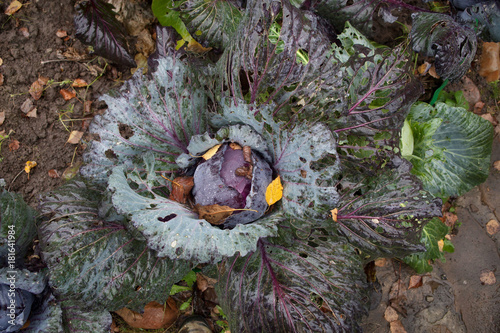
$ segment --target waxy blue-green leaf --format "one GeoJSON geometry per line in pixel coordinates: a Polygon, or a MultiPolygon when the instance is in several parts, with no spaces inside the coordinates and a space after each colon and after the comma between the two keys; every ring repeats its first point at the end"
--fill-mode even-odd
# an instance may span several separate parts
{"type": "Polygon", "coordinates": [[[102,192],[102,188],[76,180],[45,196],[42,207],[42,212],[51,218],[41,223],[39,230],[40,243],[44,259],[50,269],[50,284],[58,297],[78,302],[83,310],[88,309],[95,311],[106,310],[113,311],[125,306],[138,310],[151,301],[163,302],[168,296],[171,286],[185,275],[191,268],[190,264],[181,260],[173,262],[166,258],[159,258],[156,252],[148,248],[139,232],[127,229],[124,217],[117,214],[102,192]]]}
{"type": "Polygon", "coordinates": [[[462,195],[474,187],[485,181],[489,173],[492,142],[494,133],[492,125],[486,120],[460,107],[452,107],[447,104],[438,102],[435,107],[422,102],[414,103],[408,118],[414,137],[414,151],[410,160],[413,165],[412,173],[416,175],[423,183],[424,189],[435,195],[443,198],[462,195]]]}

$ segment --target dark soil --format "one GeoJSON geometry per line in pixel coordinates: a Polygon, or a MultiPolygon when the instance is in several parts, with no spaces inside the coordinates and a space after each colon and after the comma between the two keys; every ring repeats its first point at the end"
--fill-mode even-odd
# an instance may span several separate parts
{"type": "MultiPolygon", "coordinates": [[[[0,161],[0,179],[4,179],[10,191],[21,193],[30,205],[36,207],[38,196],[59,186],[72,174],[67,171],[77,170],[81,162],[86,140],[91,139],[85,134],[79,144],[66,143],[72,130],[85,132],[93,116],[104,111],[106,106],[96,100],[100,95],[118,86],[131,75],[129,69],[118,68],[97,57],[89,55],[86,48],[74,36],[73,17],[75,13],[73,0],[34,0],[25,3],[19,12],[10,17],[2,13],[10,2],[0,1],[0,59],[4,62],[0,67],[0,113],[5,112],[5,121],[0,126],[0,132],[11,133],[8,139],[1,142],[0,161]],[[54,81],[46,86],[40,99],[36,100],[29,93],[30,86],[41,77],[54,81]],[[36,110],[36,117],[28,117],[20,108],[26,100],[31,100],[36,110]],[[87,88],[71,88],[71,82],[81,78],[92,85],[87,88]],[[76,97],[66,102],[60,92],[61,88],[76,92],[76,97]],[[37,165],[28,175],[24,170],[27,161],[35,161],[37,165]],[[84,104],[87,100],[92,102],[90,112],[84,112],[84,104]],[[58,30],[67,31],[67,37],[56,36],[58,30]],[[20,148],[14,147],[17,140],[20,148]]],[[[378,268],[377,275],[380,286],[375,295],[372,310],[363,324],[366,332],[388,332],[390,324],[382,317],[388,305],[401,306],[398,310],[400,320],[408,332],[500,332],[500,301],[499,282],[491,286],[481,284],[479,277],[482,270],[487,269],[497,273],[500,266],[500,249],[498,235],[489,236],[485,230],[485,223],[491,219],[499,219],[500,197],[499,173],[492,168],[491,177],[485,185],[475,189],[458,201],[459,222],[463,223],[454,239],[456,252],[447,256],[448,262],[435,265],[434,273],[427,275],[420,290],[405,292],[405,302],[392,305],[389,295],[395,282],[407,286],[412,271],[398,262],[389,262],[384,266],[378,268]]],[[[488,112],[498,119],[498,87],[491,86],[476,74],[478,66],[476,61],[468,75],[479,88],[482,99],[486,104],[482,113],[488,112]]],[[[440,83],[436,79],[427,79],[428,97],[440,83]]],[[[494,161],[500,159],[498,133],[495,139],[494,161]]],[[[394,23],[393,29],[399,36],[401,26],[394,23]]],[[[390,40],[393,33],[389,32],[385,35],[390,40]]]]}

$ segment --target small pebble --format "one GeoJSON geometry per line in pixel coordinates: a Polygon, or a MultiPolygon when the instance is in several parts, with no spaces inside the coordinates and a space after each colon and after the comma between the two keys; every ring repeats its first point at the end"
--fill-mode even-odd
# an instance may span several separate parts
{"type": "Polygon", "coordinates": [[[430,296],[427,296],[425,297],[426,301],[430,303],[431,302],[434,300],[434,297],[429,295],[430,296]]]}

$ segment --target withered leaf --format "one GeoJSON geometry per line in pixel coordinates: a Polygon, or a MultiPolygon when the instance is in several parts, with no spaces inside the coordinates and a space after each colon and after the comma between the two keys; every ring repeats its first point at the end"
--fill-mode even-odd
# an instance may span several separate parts
{"type": "Polygon", "coordinates": [[[32,96],[34,100],[36,100],[40,99],[43,92],[43,84],[38,81],[40,80],[35,80],[37,81],[33,82],[29,90],[30,95],[32,96]]]}
{"type": "Polygon", "coordinates": [[[493,219],[486,224],[486,229],[488,233],[488,234],[493,235],[499,232],[500,230],[500,223],[497,221],[493,219]]]}
{"type": "Polygon", "coordinates": [[[283,195],[283,187],[280,178],[280,176],[279,176],[271,182],[268,186],[266,190],[266,195],[265,193],[266,201],[269,206],[275,203],[281,199],[283,195]]]}
{"type": "Polygon", "coordinates": [[[338,208],[333,209],[331,210],[332,218],[334,222],[337,222],[338,208]]]}
{"type": "Polygon", "coordinates": [[[50,169],[48,172],[49,177],[52,178],[60,178],[60,176],[57,170],[55,169],[50,169]]]}
{"type": "Polygon", "coordinates": [[[423,282],[422,281],[422,276],[418,275],[414,275],[410,277],[410,279],[408,289],[412,289],[421,287],[423,282]]]}
{"type": "Polygon", "coordinates": [[[22,103],[21,108],[20,106],[22,112],[26,114],[31,111],[34,107],[33,105],[33,101],[29,98],[28,98],[22,103]]]}
{"type": "Polygon", "coordinates": [[[12,139],[9,144],[8,147],[9,145],[9,150],[12,151],[18,150],[20,147],[20,142],[18,140],[12,139]]]}
{"type": "Polygon", "coordinates": [[[115,312],[121,317],[131,326],[135,328],[150,329],[159,329],[168,327],[174,323],[179,315],[179,311],[175,302],[170,296],[164,305],[157,302],[151,302],[145,305],[143,313],[138,313],[127,308],[123,308],[115,312]]]}
{"type": "Polygon", "coordinates": [[[213,225],[219,225],[223,223],[226,218],[230,216],[235,209],[228,206],[221,206],[216,204],[212,205],[208,205],[204,206],[197,204],[195,206],[195,210],[198,214],[200,219],[204,219],[213,225]]]}
{"type": "Polygon", "coordinates": [[[250,163],[248,164],[253,165],[252,159],[251,156],[252,152],[251,151],[251,147],[247,146],[244,146],[243,149],[243,155],[245,162],[250,163]]]}
{"type": "Polygon", "coordinates": [[[5,111],[1,111],[0,114],[0,125],[2,125],[4,123],[5,119],[5,111]]]}
{"type": "Polygon", "coordinates": [[[240,150],[243,148],[240,145],[234,142],[231,142],[229,145],[230,148],[234,150],[240,150]]]}
{"type": "Polygon", "coordinates": [[[16,0],[14,1],[12,1],[5,11],[5,14],[10,16],[11,15],[18,11],[22,6],[22,3],[16,0]]]}
{"type": "Polygon", "coordinates": [[[72,131],[70,134],[69,139],[68,137],[67,143],[74,144],[78,144],[80,141],[84,133],[80,131],[72,131]]]}
{"type": "Polygon", "coordinates": [[[201,156],[206,160],[207,160],[214,156],[217,152],[221,144],[218,144],[211,148],[203,155],[201,156]]]}
{"type": "Polygon", "coordinates": [[[169,199],[184,204],[187,202],[187,199],[194,185],[194,178],[189,176],[183,176],[175,178],[172,182],[172,190],[169,199]]]}
{"type": "Polygon", "coordinates": [[[84,114],[90,114],[91,112],[91,107],[92,101],[88,100],[84,102],[84,114]]]}
{"type": "Polygon", "coordinates": [[[26,27],[22,27],[19,29],[23,36],[27,38],[28,38],[30,34],[29,33],[28,29],[26,27]]]}
{"type": "Polygon", "coordinates": [[[72,87],[84,87],[88,86],[88,84],[85,80],[78,78],[74,80],[72,84],[72,87]]]}
{"type": "Polygon", "coordinates": [[[48,83],[49,79],[48,77],[41,76],[38,78],[38,82],[43,85],[46,85],[48,83]]]}
{"type": "Polygon", "coordinates": [[[480,65],[479,74],[485,78],[487,82],[491,82],[499,80],[500,76],[500,43],[488,42],[483,43],[481,56],[480,61],[480,65]]]}
{"type": "Polygon", "coordinates": [[[249,179],[252,179],[253,168],[252,164],[237,168],[235,171],[235,175],[238,176],[245,177],[249,179]]]}
{"type": "Polygon", "coordinates": [[[66,37],[67,36],[67,32],[65,30],[59,29],[58,31],[57,29],[56,35],[57,37],[62,38],[66,37]]]}
{"type": "Polygon", "coordinates": [[[70,100],[76,96],[76,93],[74,91],[70,91],[66,89],[62,89],[61,88],[60,93],[64,99],[66,101],[70,100]]]}
{"type": "Polygon", "coordinates": [[[32,118],[36,118],[37,116],[37,108],[33,108],[33,109],[29,111],[26,115],[27,117],[32,118]]]}

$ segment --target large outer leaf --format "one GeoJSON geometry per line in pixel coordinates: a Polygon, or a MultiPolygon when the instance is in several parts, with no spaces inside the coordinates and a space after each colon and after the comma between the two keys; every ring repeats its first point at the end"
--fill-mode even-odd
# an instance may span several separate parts
{"type": "Polygon", "coordinates": [[[22,267],[24,262],[24,257],[29,249],[36,235],[36,228],[35,221],[36,211],[27,205],[24,201],[21,195],[4,191],[0,191],[0,198],[0,267],[6,266],[8,262],[8,254],[14,254],[16,259],[13,267],[9,268],[22,267]],[[9,247],[9,230],[13,243],[14,247],[9,247]],[[9,249],[15,251],[10,253],[9,249]]]}
{"type": "Polygon", "coordinates": [[[414,103],[408,119],[414,135],[414,149],[411,161],[413,165],[412,173],[416,175],[423,182],[425,190],[443,198],[462,195],[474,187],[485,181],[489,173],[492,142],[494,133],[491,123],[480,117],[460,107],[452,107],[444,103],[437,103],[435,108],[423,102],[414,103]]]}
{"type": "Polygon", "coordinates": [[[76,37],[84,43],[92,45],[96,54],[106,58],[119,64],[132,67],[136,66],[135,62],[127,50],[127,45],[125,37],[126,33],[122,25],[117,20],[113,11],[114,7],[102,0],[87,0],[78,4],[76,8],[78,14],[75,16],[74,21],[76,32],[76,37]]]}
{"type": "Polygon", "coordinates": [[[229,320],[231,331],[242,332],[353,332],[360,331],[358,324],[365,309],[363,304],[367,302],[365,276],[362,270],[361,260],[355,249],[342,238],[331,235],[336,231],[331,227],[320,229],[314,228],[307,234],[290,227],[297,222],[283,220],[280,226],[280,237],[259,241],[257,251],[246,257],[237,256],[224,260],[219,266],[219,278],[216,287],[220,303],[229,320]]]}
{"type": "Polygon", "coordinates": [[[124,174],[123,167],[116,167],[109,181],[109,188],[113,193],[113,204],[124,214],[129,216],[134,227],[138,229],[147,240],[148,246],[152,249],[158,251],[158,256],[171,258],[176,260],[183,259],[198,263],[216,262],[225,256],[231,256],[238,252],[243,255],[255,250],[257,241],[260,237],[264,237],[276,234],[276,215],[268,215],[253,223],[245,225],[239,224],[231,230],[223,230],[208,223],[187,207],[156,193],[154,189],[159,186],[158,180],[151,167],[145,178],[135,172],[124,174]],[[133,190],[129,181],[139,190],[133,190]]]}
{"type": "Polygon", "coordinates": [[[134,239],[141,237],[136,231],[134,235],[126,229],[123,217],[115,213],[110,203],[103,199],[101,190],[97,187],[78,181],[66,185],[43,198],[42,212],[52,215],[51,219],[42,223],[39,229],[40,242],[44,259],[50,270],[50,283],[59,297],[71,299],[81,304],[82,310],[89,309],[96,311],[104,309],[115,310],[125,306],[138,310],[150,301],[164,302],[168,295],[172,284],[181,279],[190,269],[191,265],[181,260],[173,262],[165,258],[159,259],[155,251],[148,249],[145,241],[134,239]]]}
{"type": "Polygon", "coordinates": [[[196,88],[197,81],[192,77],[190,69],[178,59],[171,57],[166,57],[158,60],[157,71],[153,73],[151,81],[137,74],[121,88],[117,96],[107,95],[101,98],[108,104],[108,111],[101,116],[96,117],[90,128],[90,132],[98,135],[100,139],[92,142],[90,149],[84,156],[84,160],[90,164],[82,168],[82,175],[103,182],[107,179],[112,168],[120,164],[130,166],[133,170],[135,166],[141,167],[135,161],[136,157],[148,152],[152,152],[157,162],[158,172],[168,173],[178,169],[175,160],[180,153],[187,152],[187,146],[192,135],[206,132],[207,127],[205,117],[207,106],[206,95],[200,90],[196,88]]]}
{"type": "Polygon", "coordinates": [[[454,80],[462,78],[468,69],[476,53],[477,45],[476,36],[473,30],[465,26],[455,22],[450,16],[436,13],[417,13],[413,15],[413,23],[410,35],[411,42],[413,50],[420,53],[425,56],[431,56],[435,57],[435,65],[437,74],[446,79],[454,80]]]}

